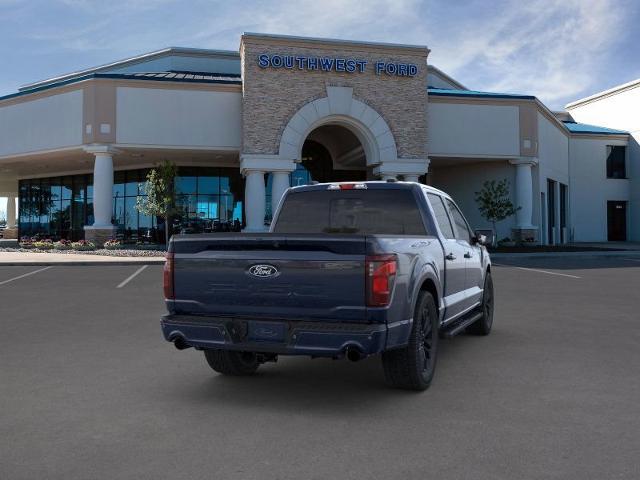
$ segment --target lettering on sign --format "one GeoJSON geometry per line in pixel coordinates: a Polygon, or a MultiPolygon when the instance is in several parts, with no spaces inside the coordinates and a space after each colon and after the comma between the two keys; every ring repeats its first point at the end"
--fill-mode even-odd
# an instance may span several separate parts
{"type": "MultiPolygon", "coordinates": [[[[328,57],[313,57],[289,55],[271,54],[260,54],[258,57],[258,66],[264,69],[268,68],[307,71],[313,71],[336,72],[354,74],[366,73],[369,61],[363,59],[328,57]]],[[[416,64],[394,62],[376,61],[373,65],[373,70],[376,75],[381,75],[407,77],[412,77],[418,74],[418,68],[416,64]]]]}

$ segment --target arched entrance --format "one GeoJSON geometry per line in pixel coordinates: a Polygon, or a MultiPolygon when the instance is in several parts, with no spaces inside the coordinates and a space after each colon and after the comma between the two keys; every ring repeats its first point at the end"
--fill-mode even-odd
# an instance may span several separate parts
{"type": "MultiPolygon", "coordinates": [[[[362,144],[357,136],[348,128],[340,124],[328,123],[313,129],[307,136],[302,145],[300,158],[296,165],[295,170],[291,172],[289,186],[297,186],[306,185],[316,182],[324,183],[329,182],[362,181],[373,178],[371,174],[371,168],[367,168],[366,155],[362,144]]],[[[274,174],[268,174],[266,188],[266,213],[265,218],[267,222],[271,220],[275,203],[272,197],[274,174]]]]}
{"type": "Polygon", "coordinates": [[[363,181],[367,179],[367,173],[366,160],[362,144],[356,136],[348,129],[339,125],[328,124],[319,127],[310,132],[303,144],[300,163],[309,174],[311,180],[321,182],[358,181],[363,181]]]}

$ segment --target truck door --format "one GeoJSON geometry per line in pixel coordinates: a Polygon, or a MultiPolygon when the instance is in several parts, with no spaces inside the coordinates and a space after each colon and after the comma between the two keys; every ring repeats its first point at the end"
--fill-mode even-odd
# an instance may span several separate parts
{"type": "Polygon", "coordinates": [[[443,241],[445,260],[445,281],[444,287],[445,321],[459,314],[466,308],[465,299],[465,287],[466,275],[465,270],[466,260],[464,256],[467,250],[456,238],[451,220],[443,201],[442,197],[433,193],[427,193],[428,198],[432,208],[436,222],[440,230],[443,241]]]}
{"type": "Polygon", "coordinates": [[[463,247],[465,262],[465,302],[466,308],[473,306],[481,300],[483,285],[483,275],[481,259],[481,248],[472,242],[472,234],[467,222],[456,204],[449,199],[445,199],[455,231],[456,238],[459,244],[463,247]]]}

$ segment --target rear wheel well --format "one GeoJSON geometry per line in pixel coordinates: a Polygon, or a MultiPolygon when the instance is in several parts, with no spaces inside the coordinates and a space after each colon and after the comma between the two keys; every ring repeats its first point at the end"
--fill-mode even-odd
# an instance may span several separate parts
{"type": "Polygon", "coordinates": [[[425,291],[429,292],[432,296],[434,300],[436,306],[436,310],[439,312],[440,307],[437,289],[434,282],[430,279],[426,279],[421,286],[420,291],[425,291]]]}

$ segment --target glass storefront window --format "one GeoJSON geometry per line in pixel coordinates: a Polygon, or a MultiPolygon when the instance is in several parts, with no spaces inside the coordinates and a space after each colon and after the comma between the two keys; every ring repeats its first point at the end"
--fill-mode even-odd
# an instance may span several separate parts
{"type": "Polygon", "coordinates": [[[61,196],[62,200],[69,200],[72,198],[73,192],[73,182],[72,177],[63,177],[62,182],[62,194],[61,196]]]}
{"type": "MultiPolygon", "coordinates": [[[[84,226],[93,224],[93,175],[76,175],[72,176],[21,180],[19,187],[19,227],[21,236],[39,236],[56,240],[61,238],[76,240],[84,237],[84,226]]],[[[244,182],[237,168],[190,168],[179,168],[176,180],[177,195],[176,200],[178,212],[172,222],[172,233],[188,233],[226,231],[238,231],[242,228],[243,210],[244,182]]],[[[144,184],[148,170],[131,170],[114,172],[112,224],[116,227],[116,238],[128,242],[153,242],[162,243],[164,239],[164,223],[162,219],[143,215],[135,208],[138,198],[144,195],[144,184]]]]}
{"type": "Polygon", "coordinates": [[[113,194],[114,198],[123,198],[125,195],[125,171],[116,171],[114,175],[113,194]]]}
{"type": "Polygon", "coordinates": [[[216,176],[203,176],[198,178],[197,190],[199,194],[218,194],[220,186],[220,178],[216,176]]]}
{"type": "MultiPolygon", "coordinates": [[[[312,180],[310,172],[304,167],[302,163],[297,163],[296,168],[290,175],[290,187],[306,185],[310,184],[312,180]]],[[[266,197],[265,220],[265,224],[270,224],[273,216],[271,201],[272,199],[271,191],[273,176],[270,172],[266,177],[266,197]]]]}
{"type": "Polygon", "coordinates": [[[127,172],[127,177],[125,185],[125,196],[129,197],[138,195],[138,186],[139,182],[138,178],[137,171],[132,172],[127,172]]]}
{"type": "Polygon", "coordinates": [[[197,191],[197,177],[193,176],[178,176],[175,181],[175,187],[177,195],[191,194],[195,194],[197,191]]]}

